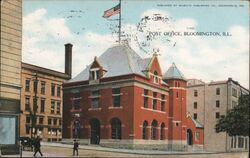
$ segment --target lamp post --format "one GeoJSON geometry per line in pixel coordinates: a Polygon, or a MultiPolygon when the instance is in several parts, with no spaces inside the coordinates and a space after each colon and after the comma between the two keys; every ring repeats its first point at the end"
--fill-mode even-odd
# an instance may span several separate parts
{"type": "Polygon", "coordinates": [[[31,138],[35,138],[33,137],[35,136],[37,132],[36,124],[36,120],[37,104],[37,90],[38,78],[37,73],[34,73],[33,76],[35,76],[34,85],[34,94],[33,107],[33,111],[30,110],[31,122],[32,120],[31,129],[31,138]]]}

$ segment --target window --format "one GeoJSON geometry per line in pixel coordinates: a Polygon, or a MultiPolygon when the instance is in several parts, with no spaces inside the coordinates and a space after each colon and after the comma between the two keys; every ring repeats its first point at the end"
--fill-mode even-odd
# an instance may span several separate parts
{"type": "Polygon", "coordinates": [[[218,100],[216,100],[216,107],[220,107],[220,101],[218,100]]]}
{"type": "Polygon", "coordinates": [[[147,108],[148,106],[148,96],[147,98],[148,94],[148,90],[146,89],[144,89],[144,98],[143,96],[144,100],[144,108],[147,108]]]}
{"type": "Polygon", "coordinates": [[[45,82],[43,81],[41,81],[41,94],[45,94],[45,82]]]}
{"type": "Polygon", "coordinates": [[[232,89],[232,96],[237,97],[237,89],[233,88],[232,89]]]}
{"type": "Polygon", "coordinates": [[[53,119],[53,125],[57,125],[57,119],[53,119]]]}
{"type": "Polygon", "coordinates": [[[179,98],[179,94],[180,93],[176,92],[176,98],[179,98]]]}
{"type": "Polygon", "coordinates": [[[193,117],[196,121],[197,117],[197,113],[194,113],[193,117]]]}
{"type": "Polygon", "coordinates": [[[96,80],[100,78],[100,70],[98,69],[92,69],[91,71],[90,69],[91,77],[90,79],[92,80],[96,80]]]}
{"type": "Polygon", "coordinates": [[[52,100],[51,103],[51,112],[53,115],[55,108],[55,101],[52,100]]]}
{"type": "Polygon", "coordinates": [[[26,126],[26,134],[29,134],[30,132],[30,127],[28,126],[26,126]]]}
{"type": "Polygon", "coordinates": [[[154,71],[153,80],[154,83],[159,83],[159,80],[157,71],[154,71]]]}
{"type": "Polygon", "coordinates": [[[99,106],[99,98],[92,98],[91,103],[91,107],[94,108],[98,108],[99,106]]]}
{"type": "Polygon", "coordinates": [[[244,146],[244,138],[240,136],[238,138],[238,148],[243,148],[244,146]]]}
{"type": "Polygon", "coordinates": [[[157,108],[157,98],[156,100],[157,96],[157,92],[153,92],[153,98],[152,102],[153,100],[152,106],[153,104],[153,109],[156,110],[157,108]]]}
{"type": "Polygon", "coordinates": [[[61,95],[61,88],[59,84],[57,87],[57,96],[60,97],[61,95]]]}
{"type": "Polygon", "coordinates": [[[30,116],[26,116],[26,123],[30,123],[30,116]]]}
{"type": "Polygon", "coordinates": [[[161,94],[161,111],[165,111],[165,95],[163,94],[161,94]]]}
{"type": "Polygon", "coordinates": [[[166,124],[162,123],[160,129],[160,140],[164,140],[165,135],[164,137],[164,131],[165,125],[166,124]]]}
{"type": "Polygon", "coordinates": [[[161,111],[165,111],[165,102],[163,101],[161,101],[161,111]]]}
{"type": "Polygon", "coordinates": [[[111,135],[112,139],[121,139],[121,121],[119,119],[115,118],[113,120],[112,118],[111,125],[111,135]]]}
{"type": "Polygon", "coordinates": [[[50,121],[52,121],[51,118],[48,118],[48,125],[51,125],[52,122],[50,121]]]}
{"type": "Polygon", "coordinates": [[[56,109],[56,113],[59,114],[60,114],[60,112],[61,102],[59,101],[57,101],[56,109]]]}
{"type": "Polygon", "coordinates": [[[194,102],[194,109],[197,109],[197,102],[194,102]]]}
{"type": "Polygon", "coordinates": [[[157,121],[155,120],[153,120],[151,126],[151,139],[154,140],[156,139],[157,125],[157,121]]]}
{"type": "Polygon", "coordinates": [[[220,88],[216,88],[216,95],[220,95],[220,88]]]}
{"type": "Polygon", "coordinates": [[[176,125],[177,128],[179,125],[179,123],[177,121],[175,125],[176,125]]]}
{"type": "Polygon", "coordinates": [[[231,137],[231,148],[233,148],[233,145],[234,137],[231,137]]]}
{"type": "Polygon", "coordinates": [[[217,119],[220,118],[220,113],[218,112],[216,112],[216,117],[217,119]]]}
{"type": "Polygon", "coordinates": [[[198,91],[196,90],[194,90],[194,96],[197,97],[198,95],[198,91]]]}
{"type": "Polygon", "coordinates": [[[34,80],[33,83],[33,92],[36,93],[37,93],[37,87],[38,83],[37,85],[38,81],[39,80],[34,80]]]}
{"type": "Polygon", "coordinates": [[[74,93],[74,96],[72,100],[73,100],[73,103],[72,108],[76,110],[79,110],[80,108],[80,99],[81,101],[80,93],[76,93],[75,95],[74,93]]]}
{"type": "Polygon", "coordinates": [[[96,91],[92,91],[91,94],[92,96],[97,97],[100,95],[100,91],[98,90],[94,90],[96,91]]]}
{"type": "Polygon", "coordinates": [[[59,126],[63,125],[62,124],[62,120],[60,118],[59,120],[59,126]]]}
{"type": "Polygon", "coordinates": [[[25,111],[30,111],[30,97],[26,96],[25,99],[25,111]]]}
{"type": "Polygon", "coordinates": [[[248,138],[245,138],[245,149],[248,149],[248,138]]]}
{"type": "Polygon", "coordinates": [[[30,80],[25,80],[25,91],[28,92],[30,91],[30,80]]]}
{"type": "Polygon", "coordinates": [[[195,140],[198,141],[200,140],[200,132],[195,132],[195,140]]]}
{"type": "Polygon", "coordinates": [[[119,107],[120,105],[120,88],[114,88],[112,89],[113,103],[114,108],[115,107],[119,107]]]}
{"type": "Polygon", "coordinates": [[[80,108],[80,99],[76,99],[78,100],[73,100],[73,106],[75,110],[81,109],[80,108]]]}
{"type": "Polygon", "coordinates": [[[40,113],[44,113],[45,107],[45,99],[43,98],[41,98],[41,100],[40,104],[41,102],[40,107],[40,113]]]}
{"type": "Polygon", "coordinates": [[[43,117],[40,117],[39,120],[39,124],[43,124],[43,117]]]}
{"type": "Polygon", "coordinates": [[[147,129],[148,123],[149,122],[145,121],[143,123],[142,135],[142,139],[147,139],[147,129]]]}
{"type": "Polygon", "coordinates": [[[236,105],[237,106],[238,103],[236,101],[232,101],[232,107],[233,109],[236,105]]]}
{"type": "Polygon", "coordinates": [[[52,83],[51,86],[51,96],[55,96],[55,84],[52,83]]]}

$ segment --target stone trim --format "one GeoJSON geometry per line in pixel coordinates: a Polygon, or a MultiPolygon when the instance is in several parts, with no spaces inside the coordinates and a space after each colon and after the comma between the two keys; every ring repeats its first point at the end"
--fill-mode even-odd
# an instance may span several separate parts
{"type": "Polygon", "coordinates": [[[155,110],[148,108],[141,107],[141,109],[142,109],[155,112],[166,114],[166,112],[165,111],[155,110]]]}

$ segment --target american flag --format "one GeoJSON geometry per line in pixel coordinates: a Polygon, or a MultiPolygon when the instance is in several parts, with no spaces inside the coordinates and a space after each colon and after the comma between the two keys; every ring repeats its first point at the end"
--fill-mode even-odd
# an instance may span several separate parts
{"type": "Polygon", "coordinates": [[[118,5],[117,5],[114,7],[105,11],[104,12],[103,18],[104,17],[105,18],[109,18],[109,17],[114,15],[120,13],[121,10],[120,5],[119,3],[118,5]]]}

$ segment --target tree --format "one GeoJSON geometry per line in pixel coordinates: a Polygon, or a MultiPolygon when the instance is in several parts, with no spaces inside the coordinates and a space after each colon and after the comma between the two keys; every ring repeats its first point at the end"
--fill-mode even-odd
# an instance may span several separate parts
{"type": "Polygon", "coordinates": [[[236,106],[232,109],[229,110],[226,116],[222,116],[217,122],[216,127],[215,125],[216,132],[226,132],[230,135],[228,136],[237,136],[235,135],[242,136],[249,136],[249,105],[249,95],[241,95],[239,99],[239,101],[238,106],[236,106]]]}

